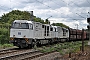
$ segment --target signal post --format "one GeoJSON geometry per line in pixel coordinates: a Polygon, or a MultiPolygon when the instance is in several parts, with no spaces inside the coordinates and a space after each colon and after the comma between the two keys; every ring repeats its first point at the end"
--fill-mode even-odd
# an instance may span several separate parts
{"type": "Polygon", "coordinates": [[[87,18],[88,27],[87,25],[89,36],[89,40],[88,45],[90,45],[90,18],[87,18]]]}

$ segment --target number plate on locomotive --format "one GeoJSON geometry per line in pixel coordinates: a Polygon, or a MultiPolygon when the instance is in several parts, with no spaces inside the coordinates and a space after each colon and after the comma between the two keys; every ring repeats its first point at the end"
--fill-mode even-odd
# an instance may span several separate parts
{"type": "Polygon", "coordinates": [[[18,35],[21,35],[21,32],[18,32],[18,35]]]}

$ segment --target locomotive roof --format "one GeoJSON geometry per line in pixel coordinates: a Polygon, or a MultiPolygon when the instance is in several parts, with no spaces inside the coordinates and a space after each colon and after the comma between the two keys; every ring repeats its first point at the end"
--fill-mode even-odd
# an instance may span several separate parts
{"type": "Polygon", "coordinates": [[[13,22],[22,23],[32,23],[32,21],[24,20],[16,20],[13,22]]]}

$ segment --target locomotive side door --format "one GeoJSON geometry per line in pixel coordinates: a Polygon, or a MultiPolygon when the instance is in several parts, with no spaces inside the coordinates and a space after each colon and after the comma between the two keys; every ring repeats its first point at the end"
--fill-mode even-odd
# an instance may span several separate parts
{"type": "Polygon", "coordinates": [[[29,38],[33,38],[33,33],[34,29],[33,24],[30,24],[29,22],[29,38]]]}
{"type": "Polygon", "coordinates": [[[34,25],[34,38],[39,39],[43,38],[42,37],[42,24],[39,22],[35,22],[34,25]]]}

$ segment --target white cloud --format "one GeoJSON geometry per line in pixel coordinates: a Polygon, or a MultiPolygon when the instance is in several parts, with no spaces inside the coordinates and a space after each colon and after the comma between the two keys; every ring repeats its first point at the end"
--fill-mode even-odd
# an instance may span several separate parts
{"type": "MultiPolygon", "coordinates": [[[[41,18],[45,20],[47,18],[51,16],[53,17],[49,18],[49,20],[55,20],[53,21],[57,23],[58,22],[63,23],[71,27],[72,28],[76,28],[75,24],[76,24],[80,25],[78,26],[81,30],[82,26],[84,28],[86,28],[87,23],[86,21],[85,17],[86,18],[90,16],[88,13],[90,11],[90,7],[89,3],[90,1],[88,0],[16,0],[18,1],[14,0],[8,0],[10,1],[6,0],[1,0],[0,3],[0,16],[4,14],[2,13],[6,13],[12,10],[16,10],[18,9],[22,11],[32,11],[32,10],[34,11],[34,15],[41,18]],[[76,19],[78,21],[76,21],[72,19],[76,19]],[[83,20],[78,20],[81,19],[83,20]],[[84,16],[85,18],[83,18],[84,16]]],[[[54,22],[52,21],[51,21],[52,23],[54,22]]]]}

